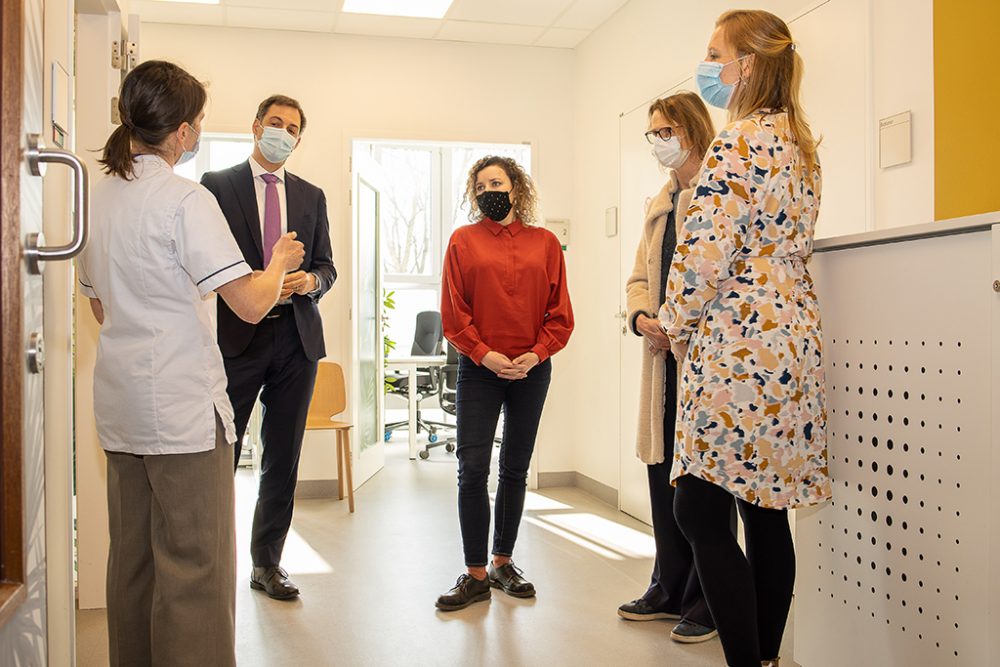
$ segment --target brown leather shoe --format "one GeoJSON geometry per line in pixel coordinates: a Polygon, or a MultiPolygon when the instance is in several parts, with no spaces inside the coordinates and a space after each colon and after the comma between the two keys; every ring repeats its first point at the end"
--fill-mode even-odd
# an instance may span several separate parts
{"type": "Polygon", "coordinates": [[[276,566],[258,567],[254,565],[249,586],[253,589],[265,591],[270,598],[281,600],[289,600],[299,596],[300,592],[297,586],[289,579],[286,571],[282,567],[276,566]]]}

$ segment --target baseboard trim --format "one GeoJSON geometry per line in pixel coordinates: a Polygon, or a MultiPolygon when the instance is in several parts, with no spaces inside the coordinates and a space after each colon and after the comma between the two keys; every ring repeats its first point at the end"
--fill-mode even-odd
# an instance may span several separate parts
{"type": "Polygon", "coordinates": [[[329,480],[321,479],[319,480],[299,480],[296,485],[295,498],[300,499],[334,498],[338,496],[338,479],[329,480]]]}
{"type": "Polygon", "coordinates": [[[587,476],[577,471],[559,471],[555,472],[538,472],[538,488],[567,487],[576,487],[586,492],[601,501],[615,508],[619,505],[618,490],[612,487],[587,476]]]}

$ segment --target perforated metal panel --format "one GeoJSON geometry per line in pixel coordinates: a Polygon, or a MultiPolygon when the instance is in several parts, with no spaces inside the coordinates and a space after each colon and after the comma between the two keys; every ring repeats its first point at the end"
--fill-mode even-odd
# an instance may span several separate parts
{"type": "Polygon", "coordinates": [[[991,582],[999,565],[990,540],[998,529],[993,486],[993,452],[1000,456],[993,430],[992,365],[999,335],[992,324],[1000,297],[991,289],[996,265],[991,231],[816,254],[812,269],[820,293],[826,354],[830,456],[835,499],[827,506],[797,514],[798,575],[795,628],[795,659],[805,667],[856,665],[997,665],[1000,655],[992,654],[990,632],[1000,632],[989,611],[1000,610],[991,582]]]}

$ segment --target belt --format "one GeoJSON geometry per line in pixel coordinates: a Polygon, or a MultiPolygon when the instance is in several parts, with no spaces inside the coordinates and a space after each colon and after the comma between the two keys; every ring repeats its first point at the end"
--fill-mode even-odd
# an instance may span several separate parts
{"type": "Polygon", "coordinates": [[[292,304],[287,304],[285,305],[280,305],[273,307],[263,319],[277,319],[286,316],[292,315],[292,304]]]}

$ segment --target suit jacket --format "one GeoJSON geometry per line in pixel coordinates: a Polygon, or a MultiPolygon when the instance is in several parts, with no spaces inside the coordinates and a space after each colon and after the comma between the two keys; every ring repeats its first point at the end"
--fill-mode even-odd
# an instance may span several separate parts
{"type": "MultiPolygon", "coordinates": [[[[287,206],[287,230],[296,232],[298,241],[303,242],[305,255],[300,269],[316,274],[319,283],[317,293],[308,296],[293,294],[291,298],[297,327],[306,356],[315,362],[326,355],[318,301],[334,284],[337,274],[332,258],[326,200],[323,190],[286,171],[285,190],[287,206]]],[[[231,168],[203,174],[201,183],[215,195],[246,261],[253,270],[263,269],[262,231],[252,173],[248,161],[231,168]]],[[[222,299],[218,299],[218,341],[223,357],[233,357],[244,353],[257,327],[238,318],[222,299]]]]}

